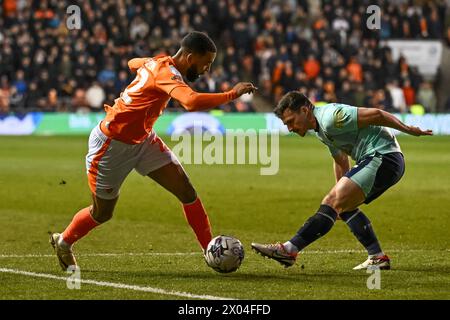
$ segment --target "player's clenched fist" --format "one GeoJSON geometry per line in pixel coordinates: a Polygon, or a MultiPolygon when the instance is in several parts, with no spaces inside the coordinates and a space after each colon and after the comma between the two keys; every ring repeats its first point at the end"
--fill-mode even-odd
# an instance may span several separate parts
{"type": "Polygon", "coordinates": [[[254,93],[257,89],[252,83],[246,82],[240,82],[236,84],[233,89],[234,90],[236,91],[238,96],[240,96],[247,93],[254,93]]]}

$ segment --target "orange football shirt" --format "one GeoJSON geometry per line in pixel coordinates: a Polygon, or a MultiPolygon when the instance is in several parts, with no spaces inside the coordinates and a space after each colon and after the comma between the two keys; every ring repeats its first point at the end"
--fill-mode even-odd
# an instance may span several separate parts
{"type": "Polygon", "coordinates": [[[228,102],[238,97],[235,89],[222,93],[199,93],[192,90],[184,81],[173,60],[170,56],[157,56],[152,58],[138,58],[132,59],[127,63],[131,71],[137,71],[137,76],[127,87],[116,100],[113,107],[105,105],[106,116],[101,125],[101,130],[110,138],[130,144],[135,144],[143,142],[152,130],[154,124],[165,108],[171,97],[177,100],[189,111],[202,111],[228,102]]]}

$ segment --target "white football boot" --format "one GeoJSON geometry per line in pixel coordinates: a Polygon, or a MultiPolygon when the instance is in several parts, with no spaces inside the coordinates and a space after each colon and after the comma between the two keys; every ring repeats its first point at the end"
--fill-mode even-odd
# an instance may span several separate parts
{"type": "Polygon", "coordinates": [[[66,248],[65,247],[60,245],[59,241],[62,235],[59,233],[51,233],[50,236],[50,243],[54,249],[59,261],[59,263],[63,271],[67,271],[69,268],[76,268],[77,265],[75,257],[72,250],[72,247],[66,248]]]}
{"type": "Polygon", "coordinates": [[[270,258],[275,260],[287,268],[295,264],[297,256],[297,253],[288,253],[285,248],[283,244],[279,243],[271,244],[264,244],[252,243],[251,245],[252,249],[262,256],[270,258]]]}
{"type": "Polygon", "coordinates": [[[388,270],[390,269],[390,260],[388,256],[386,255],[382,255],[384,256],[374,257],[370,257],[364,262],[353,268],[353,270],[373,269],[388,270]]]}

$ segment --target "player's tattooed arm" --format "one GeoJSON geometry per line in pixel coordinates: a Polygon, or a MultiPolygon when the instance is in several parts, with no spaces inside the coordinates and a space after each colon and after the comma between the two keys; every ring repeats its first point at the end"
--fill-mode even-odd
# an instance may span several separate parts
{"type": "Polygon", "coordinates": [[[358,127],[361,128],[367,127],[371,125],[379,126],[383,126],[393,128],[408,134],[416,136],[427,135],[433,135],[432,130],[423,130],[417,127],[411,126],[406,125],[393,115],[385,111],[379,109],[373,108],[358,108],[358,127]]]}

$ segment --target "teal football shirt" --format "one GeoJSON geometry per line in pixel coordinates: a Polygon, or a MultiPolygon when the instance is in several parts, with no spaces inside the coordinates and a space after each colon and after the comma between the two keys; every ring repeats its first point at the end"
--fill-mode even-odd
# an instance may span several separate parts
{"type": "Polygon", "coordinates": [[[369,126],[365,128],[358,128],[357,121],[357,107],[350,106],[343,104],[333,103],[319,107],[315,107],[313,111],[318,123],[318,130],[315,135],[328,147],[333,157],[341,152],[344,152],[357,162],[369,156],[373,156],[377,153],[384,154],[395,152],[401,152],[400,147],[395,137],[388,128],[379,126],[369,126]]]}

